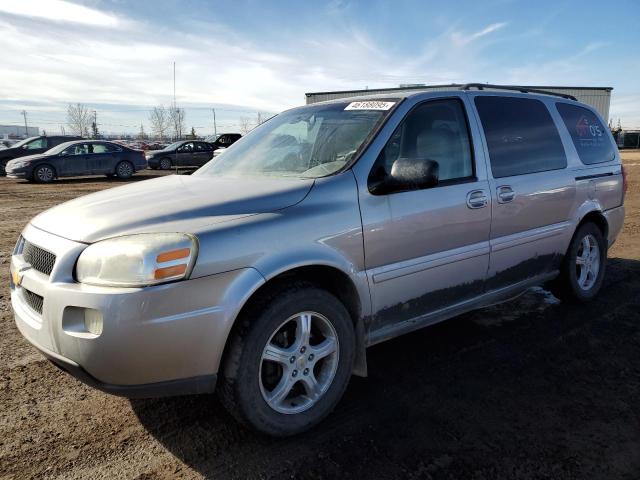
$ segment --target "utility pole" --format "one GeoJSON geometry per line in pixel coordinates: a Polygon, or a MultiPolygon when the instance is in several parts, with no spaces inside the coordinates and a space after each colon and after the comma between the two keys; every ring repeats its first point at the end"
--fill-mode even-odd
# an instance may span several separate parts
{"type": "Polygon", "coordinates": [[[215,108],[212,108],[214,123],[214,136],[217,137],[217,132],[216,115],[215,108]]]}
{"type": "Polygon", "coordinates": [[[21,112],[24,118],[25,128],[25,135],[26,137],[30,136],[28,134],[27,117],[27,112],[24,110],[21,112]]]}
{"type": "Polygon", "coordinates": [[[176,64],[174,60],[173,65],[173,98],[174,110],[176,106],[176,64]]]}

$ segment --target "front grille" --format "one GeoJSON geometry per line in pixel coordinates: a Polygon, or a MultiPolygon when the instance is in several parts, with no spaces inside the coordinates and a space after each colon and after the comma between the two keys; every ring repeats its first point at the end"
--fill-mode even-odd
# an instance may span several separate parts
{"type": "Polygon", "coordinates": [[[32,266],[36,270],[47,275],[50,275],[53,269],[56,259],[56,255],[41,248],[31,243],[25,239],[22,252],[24,260],[32,266]]]}
{"type": "Polygon", "coordinates": [[[42,315],[43,307],[43,297],[23,288],[22,290],[24,298],[29,307],[38,313],[42,315]]]}

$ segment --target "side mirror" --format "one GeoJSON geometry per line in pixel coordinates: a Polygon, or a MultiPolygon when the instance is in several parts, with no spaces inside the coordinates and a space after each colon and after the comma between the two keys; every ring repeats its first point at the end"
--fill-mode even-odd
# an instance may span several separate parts
{"type": "Polygon", "coordinates": [[[439,166],[438,162],[428,159],[412,158],[399,158],[393,163],[390,174],[386,175],[381,179],[370,186],[370,191],[375,194],[385,194],[429,188],[437,185],[439,181],[439,166]]]}

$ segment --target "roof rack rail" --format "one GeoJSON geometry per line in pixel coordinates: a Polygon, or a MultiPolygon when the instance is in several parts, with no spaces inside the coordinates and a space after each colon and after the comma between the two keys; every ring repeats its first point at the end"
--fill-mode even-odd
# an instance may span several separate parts
{"type": "Polygon", "coordinates": [[[536,89],[529,88],[521,86],[497,85],[492,84],[472,83],[461,85],[460,90],[469,90],[472,88],[477,88],[478,90],[482,90],[486,88],[504,90],[521,92],[522,93],[532,93],[556,96],[563,98],[572,100],[577,101],[576,97],[568,94],[558,93],[544,90],[536,89]]]}

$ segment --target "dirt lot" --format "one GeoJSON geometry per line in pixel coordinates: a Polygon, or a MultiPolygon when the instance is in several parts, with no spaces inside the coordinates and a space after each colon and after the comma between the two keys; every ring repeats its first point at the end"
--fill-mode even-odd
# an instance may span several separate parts
{"type": "MultiPolygon", "coordinates": [[[[129,401],[91,390],[45,361],[17,332],[9,309],[8,258],[21,228],[38,212],[77,195],[115,186],[120,182],[104,179],[73,179],[42,187],[0,177],[0,384],[0,478],[138,478],[419,478],[423,479],[640,478],[640,151],[624,153],[630,180],[625,228],[613,249],[603,289],[597,300],[585,307],[571,307],[557,302],[542,290],[531,292],[513,303],[483,310],[369,349],[369,378],[355,378],[334,414],[317,429],[296,438],[276,441],[245,431],[225,414],[214,396],[129,401]]],[[[151,171],[136,179],[150,178],[151,171]]]]}

